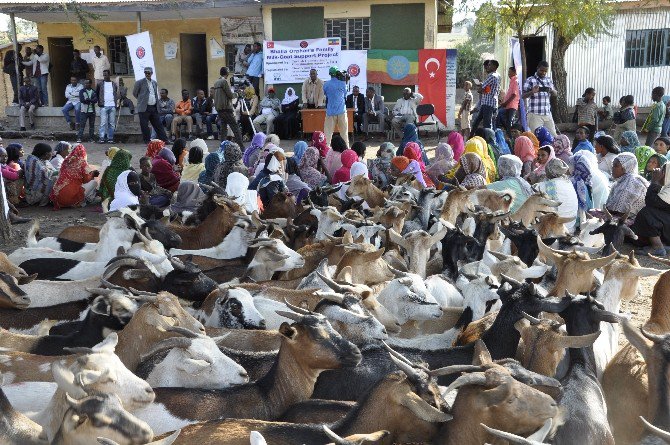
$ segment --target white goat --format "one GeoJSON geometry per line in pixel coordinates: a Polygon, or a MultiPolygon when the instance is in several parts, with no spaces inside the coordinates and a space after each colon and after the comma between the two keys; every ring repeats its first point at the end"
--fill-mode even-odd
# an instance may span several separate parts
{"type": "Polygon", "coordinates": [[[390,268],[397,278],[390,281],[377,297],[379,302],[389,310],[401,325],[411,320],[426,320],[434,318],[439,318],[442,314],[442,309],[435,299],[428,290],[424,282],[422,277],[416,274],[404,272],[390,268]]]}

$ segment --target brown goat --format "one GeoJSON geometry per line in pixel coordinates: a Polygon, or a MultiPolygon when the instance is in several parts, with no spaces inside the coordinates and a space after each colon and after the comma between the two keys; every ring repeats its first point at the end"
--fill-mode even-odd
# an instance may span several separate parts
{"type": "Polygon", "coordinates": [[[357,284],[365,284],[370,286],[392,280],[394,276],[389,270],[386,262],[382,257],[385,250],[382,248],[377,250],[371,245],[362,244],[361,249],[351,250],[345,253],[337,264],[337,268],[334,276],[338,279],[343,279],[340,275],[348,265],[352,271],[352,276],[344,280],[357,284]]]}
{"type": "Polygon", "coordinates": [[[314,243],[296,250],[304,259],[305,263],[303,267],[282,273],[280,280],[293,280],[305,277],[315,270],[324,258],[328,258],[329,264],[337,264],[345,253],[346,251],[345,245],[354,243],[350,233],[347,232],[343,238],[328,237],[328,239],[314,242],[314,243]]]}
{"type": "Polygon", "coordinates": [[[286,192],[280,192],[275,194],[268,205],[264,209],[261,216],[265,219],[282,218],[295,218],[297,215],[297,210],[294,198],[292,195],[286,192]]]}
{"type": "Polygon", "coordinates": [[[511,220],[518,222],[528,228],[535,222],[536,217],[541,215],[543,213],[555,213],[557,208],[561,203],[550,199],[548,195],[542,192],[537,192],[526,199],[520,208],[510,216],[511,220]]]}
{"type": "Polygon", "coordinates": [[[187,226],[176,224],[170,224],[166,226],[181,237],[182,241],[179,249],[188,250],[204,249],[219,245],[232,229],[237,221],[234,215],[242,213],[242,208],[235,202],[220,196],[215,196],[214,200],[218,207],[205,218],[203,222],[196,226],[187,226]]]}
{"type": "Polygon", "coordinates": [[[468,204],[470,201],[470,197],[474,192],[476,190],[468,190],[463,187],[459,187],[450,191],[448,194],[442,209],[440,217],[442,219],[449,222],[454,225],[456,224],[458,216],[462,213],[466,212],[468,208],[468,204]]]}
{"type": "Polygon", "coordinates": [[[346,192],[347,197],[361,196],[370,208],[384,207],[388,195],[383,192],[378,188],[374,184],[369,178],[363,175],[359,175],[352,178],[350,185],[346,192]]]}
{"type": "Polygon", "coordinates": [[[37,278],[37,274],[29,275],[21,268],[17,266],[12,263],[4,252],[0,252],[0,272],[4,273],[16,278],[18,280],[18,284],[26,284],[32,281],[37,278]]]}
{"type": "Polygon", "coordinates": [[[559,238],[570,235],[564,224],[574,221],[575,217],[561,217],[554,213],[548,213],[539,216],[536,223],[533,226],[538,233],[539,236],[543,239],[554,237],[559,238]]]}
{"type": "Polygon", "coordinates": [[[100,239],[100,228],[98,227],[83,225],[79,225],[77,226],[67,227],[60,232],[57,238],[59,238],[81,243],[98,243],[100,239]]]}

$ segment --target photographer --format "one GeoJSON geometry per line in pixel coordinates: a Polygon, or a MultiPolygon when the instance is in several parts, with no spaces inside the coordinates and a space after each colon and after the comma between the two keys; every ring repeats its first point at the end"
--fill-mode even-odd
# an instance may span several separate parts
{"type": "Polygon", "coordinates": [[[547,61],[541,61],[538,65],[536,73],[528,78],[524,84],[522,99],[527,99],[527,122],[531,132],[542,126],[546,127],[555,138],[557,134],[551,111],[551,96],[558,96],[551,78],[548,75],[549,65],[547,61]]]}
{"type": "Polygon", "coordinates": [[[391,124],[397,133],[402,134],[404,126],[408,123],[415,123],[418,118],[416,111],[416,109],[423,99],[422,95],[418,93],[413,93],[410,88],[405,88],[403,92],[403,96],[398,100],[393,109],[393,117],[391,120],[391,124]]]}
{"type": "Polygon", "coordinates": [[[349,148],[348,139],[348,121],[347,112],[345,104],[347,91],[346,84],[347,74],[334,66],[329,69],[330,80],[324,83],[323,89],[327,100],[326,107],[326,115],[324,127],[324,131],[326,138],[326,144],[330,146],[333,133],[336,127],[339,131],[348,149],[349,148]]]}
{"type": "Polygon", "coordinates": [[[243,136],[245,140],[250,139],[255,134],[252,125],[252,121],[258,113],[259,100],[254,87],[245,81],[245,82],[236,87],[237,89],[238,98],[234,105],[236,115],[239,114],[239,120],[241,124],[243,136]]]}
{"type": "Polygon", "coordinates": [[[244,145],[240,129],[234,115],[232,103],[237,96],[232,90],[228,81],[229,71],[227,67],[221,67],[220,72],[221,76],[214,85],[214,105],[217,111],[221,125],[220,136],[222,140],[226,138],[228,125],[230,126],[235,138],[235,142],[242,148],[244,145]]]}

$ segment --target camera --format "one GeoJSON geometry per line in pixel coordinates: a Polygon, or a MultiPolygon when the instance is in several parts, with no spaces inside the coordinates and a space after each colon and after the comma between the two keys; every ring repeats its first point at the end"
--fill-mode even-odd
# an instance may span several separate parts
{"type": "Polygon", "coordinates": [[[340,70],[336,72],[335,76],[338,80],[345,81],[345,82],[349,80],[351,78],[350,77],[347,71],[343,70],[340,70]]]}
{"type": "Polygon", "coordinates": [[[247,78],[242,76],[239,76],[235,74],[231,80],[231,85],[234,90],[243,90],[251,84],[247,78]]]}

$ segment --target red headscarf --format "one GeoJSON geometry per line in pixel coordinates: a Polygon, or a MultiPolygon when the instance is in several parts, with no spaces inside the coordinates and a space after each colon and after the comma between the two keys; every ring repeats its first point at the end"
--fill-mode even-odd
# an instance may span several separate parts
{"type": "Polygon", "coordinates": [[[422,158],[422,152],[420,147],[418,143],[414,142],[410,142],[406,144],[406,145],[402,154],[410,160],[410,161],[415,160],[419,163],[422,173],[425,173],[425,165],[422,158]]]}
{"type": "Polygon", "coordinates": [[[536,157],[536,153],[534,148],[533,143],[529,137],[525,136],[520,136],[515,139],[514,148],[514,154],[522,160],[522,162],[533,161],[536,157]]]}
{"type": "Polygon", "coordinates": [[[56,182],[51,192],[50,197],[51,201],[56,201],[56,197],[64,187],[74,182],[78,182],[83,183],[83,179],[87,174],[87,154],[85,148],[82,144],[77,144],[70,153],[66,157],[63,162],[56,182]]]}
{"type": "Polygon", "coordinates": [[[312,136],[312,146],[318,149],[321,157],[325,157],[330,149],[326,142],[326,138],[324,133],[320,131],[315,131],[312,136]]]}
{"type": "Polygon", "coordinates": [[[464,151],[464,141],[463,137],[458,131],[453,131],[449,134],[447,142],[451,146],[454,156],[454,161],[459,161],[461,156],[464,151]]]}
{"type": "Polygon", "coordinates": [[[410,160],[407,157],[403,156],[395,156],[391,161],[392,164],[401,172],[405,170],[408,166],[410,164],[410,160]]]}
{"type": "Polygon", "coordinates": [[[165,142],[161,140],[157,139],[152,139],[149,143],[147,147],[147,150],[144,157],[148,157],[152,159],[156,157],[161,150],[165,147],[165,142]]]}
{"type": "Polygon", "coordinates": [[[342,182],[346,182],[350,180],[350,171],[351,167],[354,163],[358,161],[358,155],[352,149],[347,149],[341,153],[341,157],[342,167],[336,171],[333,176],[332,183],[337,184],[342,182]]]}
{"type": "Polygon", "coordinates": [[[160,157],[155,157],[152,162],[152,168],[151,172],[155,176],[157,185],[167,190],[174,192],[176,192],[180,182],[180,176],[175,172],[171,163],[160,157]]]}

